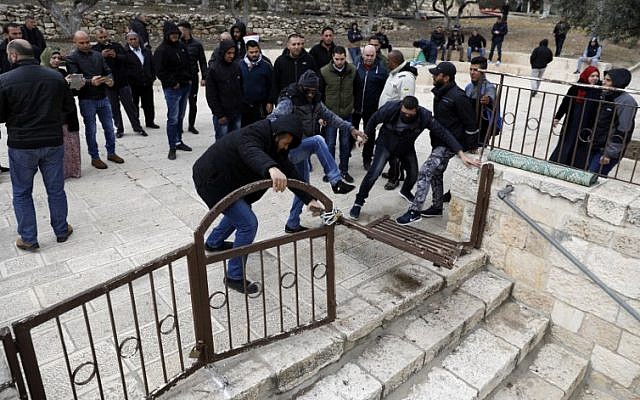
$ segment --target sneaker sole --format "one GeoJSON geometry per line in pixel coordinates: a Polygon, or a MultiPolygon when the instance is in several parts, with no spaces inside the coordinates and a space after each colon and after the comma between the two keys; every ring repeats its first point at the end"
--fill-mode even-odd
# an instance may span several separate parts
{"type": "Polygon", "coordinates": [[[406,222],[399,222],[396,218],[396,221],[395,221],[398,225],[402,225],[402,226],[411,224],[417,222],[421,221],[422,217],[406,222]]]}
{"type": "Polygon", "coordinates": [[[399,193],[400,197],[401,197],[406,200],[409,204],[412,204],[413,203],[413,199],[410,199],[402,193],[400,191],[399,193]]]}
{"type": "Polygon", "coordinates": [[[435,218],[444,216],[442,214],[438,215],[427,215],[421,214],[421,217],[424,218],[435,218]]]}

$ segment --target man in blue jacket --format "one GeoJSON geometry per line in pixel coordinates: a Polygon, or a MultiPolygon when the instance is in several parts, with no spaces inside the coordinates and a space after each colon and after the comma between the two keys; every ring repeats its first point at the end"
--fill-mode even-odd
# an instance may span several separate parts
{"type": "Polygon", "coordinates": [[[272,86],[273,74],[273,68],[269,60],[261,53],[261,49],[257,41],[253,40],[249,40],[246,45],[246,54],[240,62],[240,68],[242,77],[243,97],[243,107],[241,117],[241,126],[243,127],[265,118],[273,109],[273,103],[270,102],[270,91],[272,86]]]}

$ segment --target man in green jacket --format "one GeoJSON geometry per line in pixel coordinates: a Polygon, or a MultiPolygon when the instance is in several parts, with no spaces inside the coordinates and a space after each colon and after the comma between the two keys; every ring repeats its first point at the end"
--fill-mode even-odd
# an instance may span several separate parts
{"type": "MultiPolygon", "coordinates": [[[[323,95],[325,105],[334,113],[344,120],[350,122],[352,121],[352,115],[354,108],[354,97],[353,88],[356,75],[356,68],[351,64],[346,61],[346,49],[341,46],[336,46],[333,50],[332,59],[330,63],[320,69],[321,81],[321,91],[323,95]]],[[[329,151],[335,160],[335,150],[337,138],[339,138],[340,150],[339,163],[339,167],[341,174],[343,180],[351,184],[354,180],[348,172],[348,168],[351,146],[351,132],[339,129],[335,127],[327,126],[325,132],[325,138],[329,151]]]]}

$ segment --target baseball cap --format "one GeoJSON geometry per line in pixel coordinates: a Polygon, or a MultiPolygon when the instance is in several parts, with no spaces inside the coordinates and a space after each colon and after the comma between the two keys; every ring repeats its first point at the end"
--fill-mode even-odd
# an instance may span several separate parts
{"type": "Polygon", "coordinates": [[[429,69],[429,72],[433,75],[437,75],[441,73],[448,76],[452,78],[455,77],[456,72],[456,68],[455,65],[450,62],[443,61],[434,67],[429,69]]]}

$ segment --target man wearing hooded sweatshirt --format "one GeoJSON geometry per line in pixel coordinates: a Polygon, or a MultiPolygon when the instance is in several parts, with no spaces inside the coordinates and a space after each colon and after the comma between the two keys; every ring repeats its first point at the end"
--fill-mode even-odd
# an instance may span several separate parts
{"type": "Polygon", "coordinates": [[[168,159],[176,160],[176,150],[191,151],[192,149],[183,142],[181,128],[191,88],[191,63],[187,47],[179,41],[180,31],[175,23],[166,20],[163,28],[164,40],[155,51],[153,59],[157,77],[161,81],[167,106],[167,134],[169,146],[168,159]]]}
{"type": "MultiPolygon", "coordinates": [[[[193,179],[198,193],[210,209],[231,192],[250,183],[269,178],[273,180],[273,189],[277,192],[282,192],[287,186],[287,179],[300,179],[288,156],[288,150],[297,148],[303,135],[301,122],[296,115],[287,115],[275,121],[263,120],[225,136],[208,148],[193,166],[193,179]]],[[[221,212],[224,216],[205,241],[205,249],[210,252],[226,250],[251,244],[255,238],[258,226],[258,221],[250,206],[266,192],[263,191],[249,195],[233,203],[221,212]],[[235,239],[233,243],[224,241],[235,231],[235,239]]],[[[224,282],[228,287],[241,293],[253,294],[260,290],[257,284],[245,279],[248,274],[245,270],[246,256],[237,256],[229,260],[224,282]]],[[[304,192],[291,189],[307,206],[320,210],[323,206],[304,192]]]]}
{"type": "Polygon", "coordinates": [[[317,73],[318,71],[314,61],[310,54],[304,48],[305,41],[303,36],[297,33],[289,35],[286,48],[280,56],[275,60],[273,82],[271,93],[271,101],[276,104],[282,90],[286,88],[292,83],[297,82],[301,75],[307,71],[311,70],[317,73]]]}
{"type": "Polygon", "coordinates": [[[235,60],[240,60],[244,57],[246,53],[246,49],[244,39],[246,35],[246,25],[241,21],[237,21],[230,29],[230,33],[236,49],[235,56],[235,60]]]}
{"type": "MultiPolygon", "coordinates": [[[[335,194],[345,194],[353,190],[355,186],[344,183],[341,178],[341,174],[335,161],[331,155],[324,139],[320,134],[320,127],[318,122],[321,118],[326,125],[348,131],[360,143],[366,140],[366,136],[361,132],[329,110],[321,101],[321,95],[319,91],[319,79],[314,71],[306,71],[300,78],[297,83],[290,84],[279,100],[277,106],[268,118],[273,121],[283,116],[291,114],[298,115],[302,121],[304,136],[300,146],[289,154],[289,159],[296,167],[299,174],[305,182],[309,182],[309,157],[315,153],[335,194]]],[[[309,229],[299,224],[303,205],[302,200],[295,196],[289,218],[285,226],[285,232],[292,233],[309,229]]]]}
{"type": "Polygon", "coordinates": [[[532,97],[536,95],[541,82],[537,80],[542,78],[547,66],[553,59],[553,53],[548,47],[548,39],[543,39],[539,44],[539,46],[533,50],[530,56],[530,62],[532,70],[532,77],[537,79],[531,81],[532,90],[531,95],[532,97]]]}
{"type": "Polygon", "coordinates": [[[593,143],[590,158],[589,171],[607,175],[619,161],[625,148],[630,141],[634,131],[636,114],[638,105],[634,98],[627,92],[612,90],[611,88],[625,89],[631,81],[631,72],[626,69],[619,68],[606,71],[603,85],[602,100],[595,129],[593,143]]]}
{"type": "Polygon", "coordinates": [[[240,66],[235,60],[235,56],[236,48],[232,40],[223,40],[218,47],[218,53],[209,71],[206,81],[206,98],[213,115],[213,123],[215,131],[216,141],[228,133],[240,128],[241,120],[241,112],[243,104],[243,92],[240,66]]]}
{"type": "MultiPolygon", "coordinates": [[[[389,74],[380,97],[378,107],[382,107],[386,102],[401,100],[407,96],[413,96],[415,93],[415,84],[418,73],[416,68],[411,66],[408,61],[405,61],[402,53],[398,50],[393,50],[388,55],[388,60],[389,74]]],[[[387,174],[382,176],[388,178],[388,182],[384,185],[386,190],[392,190],[399,186],[402,174],[399,160],[392,155],[389,159],[390,168],[387,174]]]]}

